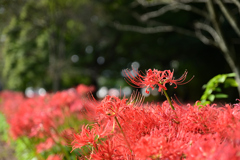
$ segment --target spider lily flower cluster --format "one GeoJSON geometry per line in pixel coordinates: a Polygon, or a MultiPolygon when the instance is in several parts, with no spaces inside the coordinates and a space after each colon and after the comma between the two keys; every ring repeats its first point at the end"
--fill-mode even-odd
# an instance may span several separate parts
{"type": "MultiPolygon", "coordinates": [[[[78,128],[80,123],[81,124],[83,120],[87,121],[86,118],[90,119],[95,113],[89,104],[87,97],[88,93],[94,90],[93,86],[80,85],[75,88],[63,91],[60,91],[54,94],[48,94],[43,97],[39,96],[31,98],[25,98],[21,93],[8,91],[4,91],[0,93],[0,112],[4,114],[9,125],[8,135],[14,140],[18,142],[17,144],[25,143],[21,145],[21,149],[24,149],[24,156],[22,152],[18,158],[23,159],[33,159],[33,154],[29,154],[30,157],[27,157],[28,153],[36,153],[35,159],[42,159],[53,160],[70,159],[69,156],[75,157],[74,153],[70,154],[70,150],[63,146],[67,144],[65,139],[62,135],[62,133],[69,131],[72,126],[76,124],[78,128]],[[72,124],[70,127],[68,124],[72,124]],[[30,148],[32,150],[27,150],[30,148]]],[[[19,148],[17,151],[21,151],[19,148]]]]}
{"type": "Polygon", "coordinates": [[[186,70],[184,73],[179,79],[176,79],[173,77],[174,71],[170,72],[172,71],[168,70],[160,71],[156,69],[149,69],[145,74],[141,72],[139,73],[134,69],[131,71],[133,72],[132,74],[130,70],[125,70],[124,73],[125,76],[126,74],[126,79],[129,83],[132,86],[136,88],[146,88],[145,92],[148,93],[150,92],[146,89],[151,88],[152,90],[157,86],[158,86],[158,90],[159,92],[163,92],[163,90],[167,90],[166,84],[173,85],[174,83],[175,87],[173,88],[177,88],[177,85],[182,85],[188,83],[191,79],[189,81],[185,82],[184,82],[186,78],[188,72],[186,70]]]}
{"type": "MultiPolygon", "coordinates": [[[[234,109],[229,104],[222,108],[218,108],[208,105],[201,108],[197,105],[193,106],[189,105],[185,106],[181,106],[174,102],[172,103],[167,97],[169,104],[165,101],[162,105],[158,104],[143,104],[138,102],[134,106],[134,100],[130,97],[130,104],[125,98],[121,100],[120,98],[112,96],[106,96],[97,107],[98,116],[95,123],[92,127],[92,132],[86,135],[85,131],[75,135],[79,135],[79,137],[88,137],[84,139],[74,138],[72,142],[73,149],[79,148],[82,154],[85,146],[94,146],[88,154],[83,154],[81,158],[90,159],[105,159],[112,160],[133,159],[137,160],[148,159],[165,159],[176,160],[184,159],[188,160],[199,159],[216,159],[223,157],[222,159],[239,159],[238,154],[240,151],[240,145],[237,140],[240,136],[239,128],[240,126],[240,105],[236,104],[234,109]],[[96,135],[92,135],[100,130],[103,132],[96,135]],[[174,111],[168,106],[175,106],[174,111]],[[119,122],[119,128],[114,124],[119,122]],[[96,136],[102,141],[96,141],[96,136]],[[84,141],[89,138],[89,141],[84,141]]],[[[130,71],[125,71],[125,75],[128,75],[127,80],[133,85],[141,88],[146,87],[154,89],[157,85],[159,88],[159,92],[164,92],[165,96],[168,97],[165,92],[167,83],[175,85],[175,89],[179,85],[189,82],[185,82],[187,71],[178,79],[173,79],[173,73],[169,70],[164,71],[152,70],[148,70],[145,75],[140,75],[137,71],[135,76],[131,76],[130,71]]]]}
{"type": "Polygon", "coordinates": [[[143,74],[142,75],[138,73],[134,68],[133,71],[133,75],[130,70],[125,70],[124,73],[126,75],[126,79],[129,83],[131,85],[134,87],[139,88],[146,88],[145,92],[148,94],[149,94],[148,88],[151,88],[153,91],[155,87],[158,86],[158,91],[164,94],[172,109],[175,110],[175,107],[173,106],[171,101],[166,91],[167,89],[166,84],[173,85],[174,83],[175,87],[174,87],[176,90],[177,86],[178,85],[182,85],[187,83],[192,80],[193,76],[189,81],[185,82],[184,82],[186,78],[188,72],[186,70],[184,73],[180,78],[176,79],[173,77],[174,71],[167,70],[161,71],[154,69],[149,69],[145,74],[141,72],[143,74]]]}
{"type": "Polygon", "coordinates": [[[240,151],[239,137],[240,139],[240,105],[236,104],[234,108],[229,105],[221,108],[217,108],[213,105],[208,105],[200,109],[197,105],[180,106],[174,102],[175,110],[178,117],[179,125],[172,121],[175,115],[167,102],[161,104],[144,104],[136,106],[131,103],[127,103],[126,99],[121,100],[120,98],[112,96],[108,96],[97,106],[98,114],[95,123],[90,126],[83,127],[81,132],[73,134],[71,146],[74,150],[78,149],[81,154],[80,159],[113,160],[122,160],[129,159],[140,160],[144,159],[151,160],[164,159],[177,160],[184,159],[188,160],[203,159],[220,159],[224,160],[231,159],[235,160],[239,159],[238,154],[240,151]],[[117,127],[115,117],[117,118],[121,127],[117,127]]]}
{"type": "MultiPolygon", "coordinates": [[[[106,96],[101,102],[94,100],[88,102],[85,108],[88,112],[90,108],[93,123],[79,126],[80,131],[68,130],[64,133],[69,139],[70,149],[71,155],[75,153],[79,159],[110,160],[152,160],[164,159],[175,160],[215,159],[224,160],[239,160],[240,146],[240,103],[222,106],[211,105],[201,106],[188,104],[186,105],[180,105],[174,101],[166,101],[162,103],[152,103],[144,104],[142,96],[135,92],[129,99],[112,96],[106,96]],[[175,109],[174,110],[169,106],[173,105],[175,109]]],[[[1,111],[6,114],[7,119],[10,125],[10,131],[15,134],[15,138],[24,135],[29,136],[44,136],[45,140],[37,146],[38,150],[44,150],[53,149],[57,141],[61,143],[59,134],[54,130],[49,130],[49,126],[53,129],[62,124],[65,118],[64,115],[73,116],[75,112],[79,113],[81,106],[79,102],[81,98],[68,92],[60,92],[47,99],[35,101],[30,99],[23,103],[27,107],[17,108],[14,102],[22,101],[21,97],[16,96],[15,101],[3,101],[1,111]],[[35,126],[40,123],[43,125],[40,130],[35,126]],[[40,106],[46,103],[50,103],[39,110],[40,106]],[[50,111],[55,113],[49,115],[50,111]],[[50,110],[53,106],[55,110],[50,110]],[[53,120],[57,117],[56,121],[53,120]]],[[[189,82],[185,82],[187,71],[178,79],[173,79],[173,73],[169,70],[164,71],[152,70],[148,70],[144,76],[136,72],[138,76],[134,77],[128,77],[127,80],[138,87],[144,87],[148,86],[150,88],[159,87],[159,91],[164,93],[167,89],[166,83],[177,86],[189,82]]],[[[52,160],[71,159],[62,153],[57,156],[54,149],[46,160],[52,160]]],[[[5,96],[0,94],[0,98],[5,96]]],[[[47,152],[40,152],[44,154],[47,152]]]]}

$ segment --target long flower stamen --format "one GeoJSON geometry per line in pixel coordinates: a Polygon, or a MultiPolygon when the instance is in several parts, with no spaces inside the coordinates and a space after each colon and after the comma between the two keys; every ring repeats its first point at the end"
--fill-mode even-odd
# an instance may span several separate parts
{"type": "Polygon", "coordinates": [[[146,88],[145,92],[148,94],[149,94],[148,88],[151,88],[152,90],[158,86],[158,91],[164,93],[164,94],[172,109],[175,110],[175,109],[166,91],[167,89],[166,84],[172,85],[173,84],[176,86],[173,88],[177,88],[177,85],[182,85],[187,83],[191,81],[194,77],[194,76],[189,80],[186,82],[185,82],[188,71],[186,70],[180,78],[176,79],[173,77],[174,69],[172,72],[169,70],[160,71],[155,69],[149,69],[145,74],[134,69],[130,70],[124,70],[123,73],[124,74],[127,81],[131,86],[138,88],[146,88]]]}
{"type": "MultiPolygon", "coordinates": [[[[149,69],[145,74],[140,71],[138,72],[137,70],[133,69],[131,70],[124,70],[123,73],[128,84],[129,84],[133,87],[138,88],[151,88],[152,90],[158,86],[158,91],[161,92],[162,92],[163,88],[165,90],[167,90],[166,84],[173,85],[171,84],[175,84],[175,87],[173,88],[177,88],[177,85],[183,85],[191,81],[194,77],[194,76],[189,80],[187,82],[183,82],[187,79],[186,78],[188,72],[186,70],[180,78],[176,79],[174,79],[173,75],[174,71],[167,70],[161,71],[154,69],[149,69]]],[[[146,90],[146,94],[150,92],[146,90]]]]}

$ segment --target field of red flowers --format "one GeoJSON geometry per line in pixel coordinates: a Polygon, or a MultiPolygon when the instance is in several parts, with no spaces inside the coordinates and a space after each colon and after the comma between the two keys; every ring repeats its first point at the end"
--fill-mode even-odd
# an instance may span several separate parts
{"type": "Polygon", "coordinates": [[[1,93],[1,111],[5,118],[7,123],[6,132],[8,138],[15,147],[18,159],[32,159],[32,158],[53,160],[66,159],[76,159],[142,160],[150,159],[173,160],[236,160],[240,159],[240,102],[230,105],[218,106],[214,104],[203,106],[198,103],[182,105],[181,102],[169,98],[166,91],[168,86],[174,84],[175,88],[179,85],[184,84],[187,73],[178,79],[173,79],[173,72],[167,71],[148,70],[144,76],[138,75],[136,78],[130,75],[127,79],[130,83],[140,88],[144,87],[153,88],[158,87],[159,91],[168,99],[162,103],[144,103],[144,97],[135,91],[130,98],[110,96],[106,96],[102,101],[98,101],[93,98],[88,98],[87,93],[93,91],[94,88],[80,85],[76,88],[47,95],[43,97],[38,97],[27,99],[23,97],[20,93],[8,92],[6,91],[1,93]]]}
{"type": "Polygon", "coordinates": [[[63,134],[70,131],[70,129],[78,129],[82,125],[91,123],[95,113],[94,109],[89,104],[87,96],[88,93],[95,89],[91,86],[80,85],[76,88],[74,88],[52,94],[30,98],[25,98],[22,93],[18,92],[4,91],[0,93],[1,102],[0,107],[1,115],[1,119],[6,121],[6,123],[1,122],[0,132],[4,138],[6,140],[14,146],[16,151],[16,157],[23,160],[35,158],[40,159],[62,159],[64,158],[71,159],[75,158],[78,153],[74,152],[70,153],[71,149],[66,141],[63,134]]]}

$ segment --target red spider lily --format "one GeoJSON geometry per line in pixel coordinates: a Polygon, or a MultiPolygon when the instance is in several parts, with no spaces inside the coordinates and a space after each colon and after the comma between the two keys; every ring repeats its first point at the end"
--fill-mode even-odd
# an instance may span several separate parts
{"type": "Polygon", "coordinates": [[[80,134],[73,133],[73,140],[71,144],[73,149],[72,150],[72,151],[76,149],[77,148],[81,148],[82,146],[89,145],[92,147],[96,147],[99,142],[103,138],[104,138],[109,135],[110,135],[111,130],[111,126],[110,128],[109,123],[107,123],[106,126],[100,126],[97,124],[95,124],[90,127],[88,126],[90,125],[83,126],[80,134]],[[93,127],[92,128],[92,129],[89,128],[93,127]]]}
{"type": "Polygon", "coordinates": [[[94,147],[95,145],[95,138],[96,134],[95,136],[88,127],[88,125],[84,126],[82,128],[81,134],[75,134],[75,133],[73,134],[74,138],[73,142],[72,143],[73,149],[72,151],[77,148],[80,148],[85,145],[90,145],[91,143],[94,147]]]}
{"type": "MultiPolygon", "coordinates": [[[[0,93],[0,110],[6,117],[6,119],[9,124],[9,134],[14,140],[19,139],[23,137],[28,137],[32,143],[27,146],[33,150],[36,150],[35,154],[39,154],[45,151],[43,159],[47,159],[48,152],[52,153],[54,152],[50,151],[61,145],[66,145],[67,141],[65,138],[63,139],[61,132],[69,127],[80,125],[82,123],[75,122],[75,119],[84,120],[84,122],[87,117],[87,120],[91,119],[92,121],[96,109],[91,106],[87,97],[87,93],[93,91],[94,87],[90,87],[83,85],[79,85],[76,89],[73,88],[55,93],[49,94],[44,95],[46,96],[38,96],[31,98],[26,98],[20,93],[16,92],[5,91],[0,93]]],[[[53,155],[48,157],[49,160],[51,159],[54,160],[63,159],[68,156],[63,154],[65,149],[64,148],[53,153],[62,155],[61,156],[53,155]]]]}
{"type": "Polygon", "coordinates": [[[121,156],[121,152],[119,151],[117,146],[114,146],[117,144],[112,140],[108,140],[99,145],[98,150],[95,154],[92,155],[93,160],[94,159],[98,159],[111,160],[114,158],[119,158],[119,160],[121,156]]]}
{"type": "Polygon", "coordinates": [[[0,93],[0,97],[4,99],[2,101],[0,104],[0,110],[6,114],[7,120],[10,124],[10,133],[15,139],[21,136],[36,137],[41,138],[47,135],[48,136],[52,134],[56,128],[64,123],[66,117],[73,114],[80,118],[85,118],[85,114],[84,110],[88,110],[87,116],[94,110],[85,99],[87,92],[93,91],[94,87],[90,86],[80,85],[75,89],[71,89],[55,93],[56,94],[48,94],[43,97],[35,97],[28,99],[24,98],[22,94],[8,91],[2,92],[0,93]]]}
{"type": "Polygon", "coordinates": [[[107,116],[108,117],[113,117],[119,115],[120,112],[126,107],[127,99],[122,99],[122,100],[117,97],[113,96],[109,96],[107,95],[102,101],[102,102],[97,108],[96,112],[98,113],[98,112],[103,114],[107,116]]]}
{"type": "MultiPolygon", "coordinates": [[[[161,104],[157,103],[146,104],[142,104],[142,97],[135,93],[129,100],[111,96],[107,96],[100,104],[96,103],[92,104],[97,110],[98,116],[94,118],[95,123],[83,127],[80,134],[73,130],[65,130],[71,141],[72,150],[79,148],[82,155],[78,159],[93,159],[120,160],[124,159],[133,160],[151,159],[186,160],[204,159],[211,160],[215,159],[222,160],[240,160],[240,103],[233,105],[228,105],[217,107],[215,105],[197,106],[178,104],[174,100],[173,103],[176,109],[173,113],[167,100],[161,104]],[[172,121],[173,118],[181,123],[177,124],[172,121]],[[117,127],[117,121],[121,126],[117,127]]],[[[82,107],[82,101],[77,100],[79,96],[74,94],[72,91],[61,94],[56,94],[56,98],[50,97],[47,99],[29,100],[23,104],[16,107],[10,107],[3,110],[4,111],[10,108],[16,108],[15,114],[7,116],[11,126],[14,127],[17,136],[25,135],[30,136],[39,137],[40,133],[49,138],[42,141],[38,146],[40,150],[53,149],[52,145],[57,145],[57,143],[61,143],[55,135],[55,130],[56,126],[61,125],[58,121],[65,118],[66,113],[70,114],[71,107],[75,106],[71,113],[72,114],[76,111],[80,111],[82,107]],[[53,103],[53,99],[58,102],[53,103]],[[53,120],[57,117],[57,121],[53,120]]],[[[174,83],[170,80],[174,80],[172,72],[164,71],[158,76],[163,78],[162,83],[166,83],[178,85],[178,83],[184,83],[186,73],[174,83]]],[[[63,154],[60,154],[56,159],[64,159],[63,154]]],[[[48,159],[54,159],[56,155],[50,155],[48,159]]],[[[154,74],[154,70],[148,74],[154,74]]],[[[15,113],[12,111],[6,113],[15,113]]],[[[142,80],[146,77],[142,76],[142,80]]],[[[13,103],[5,103],[11,105],[13,103]]]]}
{"type": "Polygon", "coordinates": [[[186,147],[186,143],[184,141],[180,140],[173,140],[175,141],[167,140],[169,139],[165,136],[161,136],[159,135],[156,137],[152,135],[150,136],[146,136],[141,138],[137,144],[138,145],[135,145],[134,151],[136,155],[139,159],[146,159],[149,157],[152,159],[180,159],[183,153],[183,151],[186,147]]]}
{"type": "MultiPolygon", "coordinates": [[[[96,143],[96,139],[91,141],[95,146],[89,156],[94,159],[134,159],[138,160],[143,159],[167,159],[171,160],[180,159],[234,159],[232,160],[239,159],[238,153],[240,152],[240,114],[238,104],[233,108],[227,104],[225,107],[219,108],[213,105],[208,105],[198,109],[198,106],[184,105],[176,105],[177,108],[176,113],[178,117],[179,124],[173,123],[171,119],[175,116],[166,100],[160,107],[160,104],[150,104],[137,106],[130,103],[126,103],[118,98],[110,97],[110,96],[101,102],[102,107],[108,109],[108,106],[115,106],[112,108],[118,108],[125,107],[119,112],[117,112],[119,118],[119,122],[130,145],[131,151],[129,149],[123,134],[119,128],[116,128],[112,134],[109,130],[113,127],[110,126],[114,123],[114,118],[107,118],[106,119],[106,112],[100,112],[102,116],[99,116],[97,120],[97,125],[93,127],[89,134],[101,137],[101,132],[106,136],[100,143],[96,143]],[[106,127],[110,129],[106,131],[102,128],[106,127]]],[[[110,114],[112,115],[107,117],[111,117],[117,114],[110,114]]],[[[84,132],[79,134],[81,135],[85,133],[84,132]]],[[[75,144],[77,145],[77,140],[75,144]]],[[[88,143],[83,144],[88,145],[88,143]]]]}
{"type": "Polygon", "coordinates": [[[146,72],[147,73],[142,75],[137,72],[137,71],[133,69],[132,72],[133,72],[132,74],[130,70],[125,70],[124,73],[126,76],[126,80],[134,87],[138,88],[142,88],[146,87],[146,93],[150,94],[149,93],[148,88],[152,88],[152,91],[156,86],[160,87],[158,89],[159,93],[160,91],[161,93],[162,89],[167,90],[166,84],[168,83],[170,85],[175,84],[175,87],[173,88],[177,88],[177,85],[182,85],[188,83],[192,78],[189,81],[185,82],[184,82],[186,78],[188,72],[186,70],[184,73],[179,79],[175,79],[173,76],[174,71],[170,72],[172,71],[168,70],[160,71],[156,69],[150,69],[146,72]]]}

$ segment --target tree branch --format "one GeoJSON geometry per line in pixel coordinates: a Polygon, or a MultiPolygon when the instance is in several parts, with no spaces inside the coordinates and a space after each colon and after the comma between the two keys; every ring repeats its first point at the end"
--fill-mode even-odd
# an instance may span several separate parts
{"type": "Polygon", "coordinates": [[[164,4],[168,4],[173,2],[175,0],[154,0],[150,1],[144,0],[137,0],[137,2],[141,5],[145,7],[150,7],[159,5],[164,4]]]}
{"type": "MultiPolygon", "coordinates": [[[[137,2],[141,5],[145,7],[149,7],[165,4],[169,4],[174,2],[185,3],[205,3],[209,0],[150,0],[152,1],[144,0],[137,0],[137,2]]],[[[237,0],[224,0],[224,3],[236,3],[240,5],[238,1],[237,3],[237,0]]]]}
{"type": "Polygon", "coordinates": [[[212,27],[203,23],[199,22],[197,22],[196,24],[195,22],[196,34],[196,35],[204,44],[216,46],[217,48],[217,44],[216,41],[217,43],[220,39],[219,35],[216,32],[212,27]],[[206,31],[213,37],[214,41],[211,40],[202,34],[201,30],[205,30],[206,31]]]}
{"type": "Polygon", "coordinates": [[[156,11],[149,12],[141,16],[141,20],[143,21],[147,21],[148,19],[160,16],[166,13],[167,12],[172,11],[178,9],[184,10],[186,11],[190,11],[204,17],[208,19],[208,14],[201,10],[192,6],[186,4],[178,3],[172,3],[170,4],[165,6],[156,11]]]}
{"type": "Polygon", "coordinates": [[[173,27],[171,26],[164,26],[150,27],[144,28],[146,27],[142,27],[130,25],[123,25],[118,23],[114,23],[114,25],[117,29],[125,31],[132,31],[141,33],[146,34],[154,33],[167,32],[171,32],[173,31],[173,27]]]}
{"type": "Polygon", "coordinates": [[[239,13],[240,11],[240,2],[237,0],[232,0],[235,5],[239,8],[239,13]]]}
{"type": "Polygon", "coordinates": [[[137,3],[145,7],[150,7],[154,6],[161,5],[159,10],[147,13],[139,17],[139,20],[146,21],[152,18],[158,17],[170,11],[175,11],[179,9],[192,12],[200,15],[212,23],[211,26],[200,22],[195,23],[195,33],[192,32],[186,29],[181,28],[169,25],[165,25],[156,27],[148,27],[148,28],[125,25],[115,24],[116,28],[123,30],[133,31],[147,34],[147,33],[170,32],[175,32],[190,36],[196,37],[206,44],[215,46],[221,50],[227,62],[231,69],[236,75],[235,79],[239,85],[238,91],[240,95],[240,69],[236,62],[234,58],[235,54],[234,49],[231,49],[227,43],[223,34],[221,28],[219,21],[219,17],[215,9],[215,5],[219,6],[221,11],[236,33],[240,38],[240,28],[231,12],[226,8],[226,4],[233,4],[237,6],[240,13],[240,4],[239,0],[149,0],[151,1],[145,0],[136,0],[136,4],[137,3]],[[209,14],[207,14],[201,10],[192,6],[190,5],[194,3],[206,3],[209,14]],[[201,32],[205,31],[210,34],[212,38],[208,37],[201,32]]]}
{"type": "Polygon", "coordinates": [[[218,34],[220,39],[218,43],[219,43],[219,48],[223,53],[224,56],[232,71],[236,74],[235,79],[238,84],[238,92],[240,95],[240,71],[238,67],[233,58],[233,52],[231,52],[227,45],[222,33],[219,23],[218,23],[215,10],[212,0],[208,0],[207,5],[210,15],[213,25],[215,29],[218,34]]]}
{"type": "Polygon", "coordinates": [[[217,34],[218,34],[219,39],[215,39],[218,40],[215,42],[219,43],[219,46],[221,50],[225,53],[228,52],[228,49],[225,42],[221,29],[220,30],[220,25],[219,25],[215,11],[212,0],[208,0],[207,4],[207,8],[208,8],[210,14],[210,18],[212,22],[217,34]]]}
{"type": "Polygon", "coordinates": [[[164,26],[150,27],[142,27],[130,25],[124,25],[119,23],[115,23],[112,25],[114,25],[116,29],[127,31],[140,32],[138,33],[149,34],[165,32],[174,32],[182,34],[187,36],[196,37],[196,34],[193,32],[189,30],[182,28],[174,26],[168,25],[164,26]]]}
{"type": "Polygon", "coordinates": [[[236,22],[234,18],[234,17],[225,6],[221,0],[218,0],[217,2],[219,6],[226,18],[229,22],[230,24],[233,28],[237,34],[239,37],[240,35],[240,31],[239,27],[236,22]]]}

